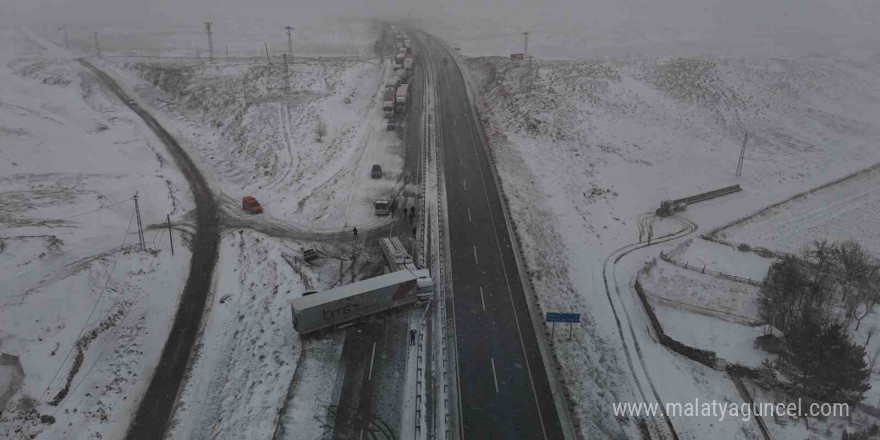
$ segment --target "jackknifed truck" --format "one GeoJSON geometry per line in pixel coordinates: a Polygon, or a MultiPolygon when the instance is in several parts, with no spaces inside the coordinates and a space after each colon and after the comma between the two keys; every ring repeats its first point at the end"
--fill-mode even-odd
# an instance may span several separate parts
{"type": "Polygon", "coordinates": [[[300,335],[335,326],[351,323],[365,317],[416,302],[419,298],[420,289],[433,289],[433,283],[428,270],[401,270],[290,300],[293,326],[300,335]]]}

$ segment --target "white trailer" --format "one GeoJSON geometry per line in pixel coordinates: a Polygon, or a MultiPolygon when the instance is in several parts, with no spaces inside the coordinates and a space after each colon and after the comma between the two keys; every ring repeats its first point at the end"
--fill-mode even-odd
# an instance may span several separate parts
{"type": "Polygon", "coordinates": [[[313,294],[290,300],[293,326],[300,335],[354,321],[367,316],[409,304],[418,300],[417,286],[419,278],[426,276],[426,271],[418,271],[402,270],[313,294]]]}

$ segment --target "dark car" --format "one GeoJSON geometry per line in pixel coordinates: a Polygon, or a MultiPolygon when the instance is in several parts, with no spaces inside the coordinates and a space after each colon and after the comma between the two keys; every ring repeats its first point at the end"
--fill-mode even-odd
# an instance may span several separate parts
{"type": "Polygon", "coordinates": [[[376,164],[375,163],[372,167],[371,172],[371,177],[374,178],[381,178],[382,176],[382,169],[380,165],[376,164]]]}

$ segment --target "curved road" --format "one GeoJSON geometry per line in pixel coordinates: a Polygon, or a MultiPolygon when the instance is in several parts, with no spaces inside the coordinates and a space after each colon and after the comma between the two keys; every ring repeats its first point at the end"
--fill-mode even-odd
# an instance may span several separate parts
{"type": "Polygon", "coordinates": [[[192,350],[198,334],[218,255],[219,234],[218,207],[206,181],[192,160],[176,141],[158,122],[151,114],[138,106],[112,78],[85,59],[79,59],[80,63],[95,74],[98,79],[140,117],[165,145],[190,185],[196,206],[196,230],[189,272],[169,336],[164,346],[159,364],[154,371],[153,376],[126,435],[128,440],[159,440],[163,438],[191,357],[192,350]]]}
{"type": "MultiPolygon", "coordinates": [[[[685,237],[697,230],[697,224],[680,217],[671,217],[682,224],[682,229],[666,235],[658,237],[649,244],[645,243],[635,243],[620,248],[611,253],[603,263],[603,281],[605,292],[613,313],[617,326],[618,333],[624,349],[628,366],[639,394],[643,402],[650,402],[652,397],[664,409],[664,404],[651,378],[636,335],[629,312],[624,304],[616,274],[617,263],[625,256],[637,250],[685,237]],[[651,395],[647,395],[644,388],[645,383],[649,388],[651,395]],[[627,330],[624,329],[621,318],[625,318],[627,330]],[[640,369],[635,366],[633,357],[637,359],[640,369]],[[622,309],[623,315],[619,315],[618,308],[622,309]],[[612,287],[615,293],[612,297],[612,287]]],[[[666,438],[666,434],[671,435],[672,439],[678,440],[678,436],[670,418],[664,411],[662,415],[668,432],[659,434],[662,438],[666,438]]],[[[652,425],[657,428],[661,426],[655,421],[652,425]]]]}

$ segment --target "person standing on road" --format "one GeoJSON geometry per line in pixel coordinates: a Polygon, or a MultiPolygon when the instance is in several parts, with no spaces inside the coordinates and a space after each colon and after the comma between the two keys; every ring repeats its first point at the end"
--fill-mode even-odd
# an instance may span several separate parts
{"type": "Polygon", "coordinates": [[[410,339],[411,345],[415,345],[416,331],[415,329],[411,329],[410,332],[410,339]]]}
{"type": "Polygon", "coordinates": [[[353,232],[354,238],[357,238],[358,236],[358,231],[356,227],[353,227],[353,232]]]}

